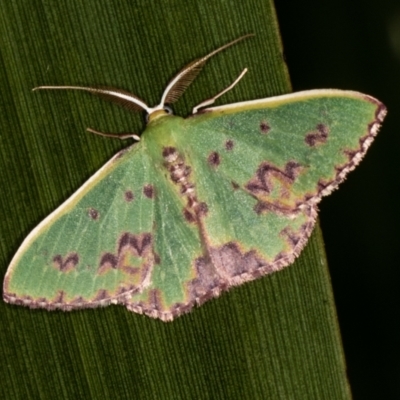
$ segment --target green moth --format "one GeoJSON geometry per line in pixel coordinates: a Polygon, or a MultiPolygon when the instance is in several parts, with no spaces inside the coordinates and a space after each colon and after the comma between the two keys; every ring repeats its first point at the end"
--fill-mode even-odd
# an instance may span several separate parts
{"type": "Polygon", "coordinates": [[[233,87],[246,71],[229,87],[194,108],[193,115],[186,119],[173,115],[165,105],[176,101],[210,57],[244,38],[240,38],[187,65],[169,83],[158,106],[151,108],[134,95],[118,89],[82,87],[39,87],[39,89],[81,89],[112,100],[125,106],[145,110],[148,115],[148,124],[141,136],[127,135],[140,141],[117,154],[96,173],[76,192],[29,234],[12,260],[4,280],[4,301],[36,308],[69,310],[120,303],[131,311],[168,321],[217,296],[229,288],[280,270],[293,262],[303,249],[313,229],[320,199],[331,192],[361,160],[376,135],[386,113],[386,107],[376,99],[362,93],[329,89],[308,91],[209,108],[214,100],[233,87]]]}

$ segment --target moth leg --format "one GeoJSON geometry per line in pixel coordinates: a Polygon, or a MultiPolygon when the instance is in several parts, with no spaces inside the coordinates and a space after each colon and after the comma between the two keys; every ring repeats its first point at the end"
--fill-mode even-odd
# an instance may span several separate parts
{"type": "Polygon", "coordinates": [[[119,138],[117,139],[123,140],[131,138],[135,140],[140,141],[140,137],[138,135],[131,133],[122,134],[114,133],[106,133],[92,129],[93,128],[87,128],[87,131],[104,137],[119,138]]]}
{"type": "Polygon", "coordinates": [[[202,102],[193,108],[192,113],[192,114],[196,114],[197,113],[199,108],[204,108],[202,107],[208,106],[214,103],[217,98],[218,98],[233,88],[242,78],[248,70],[246,67],[236,79],[234,82],[211,98],[208,99],[202,102]]]}

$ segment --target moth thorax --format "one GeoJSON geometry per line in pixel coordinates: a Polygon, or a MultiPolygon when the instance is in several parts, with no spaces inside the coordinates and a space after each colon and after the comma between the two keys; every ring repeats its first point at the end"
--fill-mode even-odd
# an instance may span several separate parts
{"type": "Polygon", "coordinates": [[[150,113],[147,118],[148,118],[148,122],[154,121],[155,120],[161,117],[170,115],[171,114],[167,111],[163,109],[159,110],[157,110],[150,113]]]}

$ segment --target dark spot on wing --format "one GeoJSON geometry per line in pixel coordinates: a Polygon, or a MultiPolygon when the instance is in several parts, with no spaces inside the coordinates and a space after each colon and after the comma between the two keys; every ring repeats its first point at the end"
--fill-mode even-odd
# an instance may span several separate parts
{"type": "Polygon", "coordinates": [[[54,256],[53,259],[53,263],[54,265],[59,271],[64,272],[68,272],[74,269],[79,262],[79,257],[77,253],[70,253],[64,258],[59,254],[54,256]]]}
{"type": "Polygon", "coordinates": [[[155,196],[155,190],[153,185],[149,184],[148,184],[143,187],[143,192],[146,197],[150,199],[153,199],[155,196]]]}
{"type": "Polygon", "coordinates": [[[94,220],[97,220],[99,217],[99,212],[95,209],[94,208],[90,208],[88,212],[89,217],[94,220]]]}
{"type": "Polygon", "coordinates": [[[239,184],[233,181],[231,181],[231,184],[234,190],[236,190],[240,188],[239,184]]]}
{"type": "Polygon", "coordinates": [[[325,143],[327,140],[329,132],[329,128],[325,125],[321,123],[316,125],[316,129],[306,135],[305,140],[306,144],[311,147],[325,143]]]}
{"type": "Polygon", "coordinates": [[[219,153],[216,152],[212,152],[208,157],[208,163],[213,167],[217,167],[220,163],[221,162],[219,153]]]}
{"type": "Polygon", "coordinates": [[[225,147],[227,151],[231,151],[234,147],[234,143],[232,139],[231,141],[230,139],[225,142],[225,147]]]}
{"type": "Polygon", "coordinates": [[[260,132],[263,134],[267,134],[270,130],[271,128],[267,122],[266,121],[262,121],[260,124],[259,129],[260,127],[260,132]]]}
{"type": "Polygon", "coordinates": [[[134,195],[132,191],[131,190],[127,190],[126,192],[125,190],[124,197],[126,202],[130,202],[134,200],[134,195]]]}

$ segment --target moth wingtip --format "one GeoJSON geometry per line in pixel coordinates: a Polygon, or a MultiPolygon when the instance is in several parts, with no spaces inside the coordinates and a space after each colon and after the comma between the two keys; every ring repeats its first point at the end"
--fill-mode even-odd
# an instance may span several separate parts
{"type": "Polygon", "coordinates": [[[377,112],[376,115],[377,120],[381,123],[382,123],[387,114],[387,108],[384,104],[380,102],[378,106],[377,112]]]}
{"type": "Polygon", "coordinates": [[[381,123],[385,117],[387,113],[387,108],[383,102],[372,96],[366,94],[362,94],[362,98],[367,101],[375,105],[376,107],[376,117],[381,123]]]}

